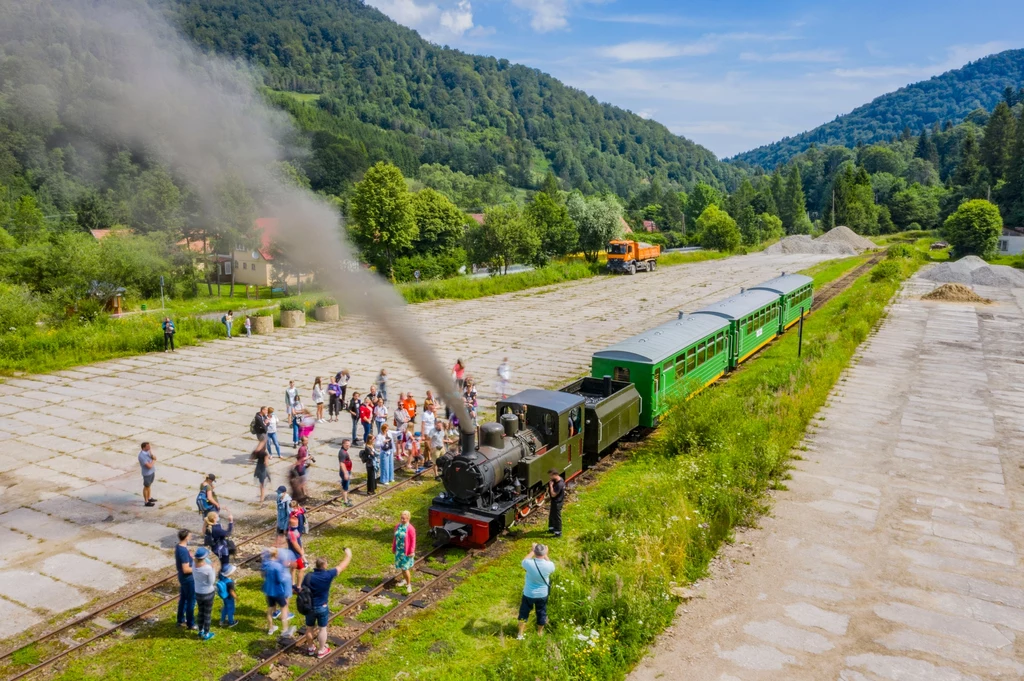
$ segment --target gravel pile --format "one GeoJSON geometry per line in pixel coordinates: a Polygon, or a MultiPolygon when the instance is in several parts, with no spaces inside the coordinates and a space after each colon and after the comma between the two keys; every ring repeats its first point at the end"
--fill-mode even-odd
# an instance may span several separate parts
{"type": "Polygon", "coordinates": [[[772,254],[814,254],[837,255],[856,255],[867,249],[877,248],[873,242],[857,234],[844,225],[834,228],[816,239],[806,235],[795,235],[784,238],[765,249],[765,253],[772,254]]]}
{"type": "Polygon", "coordinates": [[[794,235],[782,239],[764,250],[768,254],[817,254],[840,255],[856,255],[859,251],[848,244],[839,242],[822,242],[820,238],[816,240],[807,235],[794,235]]]}
{"type": "Polygon", "coordinates": [[[941,283],[954,283],[978,286],[989,286],[1001,288],[1024,288],[1024,271],[1008,266],[990,265],[977,256],[967,256],[954,262],[941,263],[923,275],[925,279],[941,283]]]}
{"type": "Polygon", "coordinates": [[[816,241],[828,243],[841,243],[846,244],[859,252],[860,251],[877,248],[876,244],[868,239],[857,234],[846,226],[838,226],[819,237],[816,241]]]}
{"type": "Polygon", "coordinates": [[[957,302],[991,303],[992,301],[977,294],[970,288],[962,284],[954,283],[947,283],[939,286],[931,292],[923,296],[924,299],[957,302]]]}

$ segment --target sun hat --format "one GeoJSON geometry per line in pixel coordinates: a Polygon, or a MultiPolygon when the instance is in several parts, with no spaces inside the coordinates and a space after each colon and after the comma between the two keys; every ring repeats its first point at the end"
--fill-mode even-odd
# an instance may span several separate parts
{"type": "Polygon", "coordinates": [[[195,552],[195,559],[200,560],[204,560],[208,556],[209,552],[205,547],[199,547],[195,552]]]}

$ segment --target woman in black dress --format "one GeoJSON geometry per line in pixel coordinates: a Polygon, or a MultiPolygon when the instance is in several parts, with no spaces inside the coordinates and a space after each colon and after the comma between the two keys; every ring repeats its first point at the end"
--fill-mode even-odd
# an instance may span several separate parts
{"type": "Polygon", "coordinates": [[[259,484],[260,494],[259,501],[261,505],[264,501],[265,495],[265,490],[271,479],[267,465],[268,452],[266,440],[262,440],[257,443],[256,447],[251,454],[251,459],[255,461],[254,477],[259,484]]]}

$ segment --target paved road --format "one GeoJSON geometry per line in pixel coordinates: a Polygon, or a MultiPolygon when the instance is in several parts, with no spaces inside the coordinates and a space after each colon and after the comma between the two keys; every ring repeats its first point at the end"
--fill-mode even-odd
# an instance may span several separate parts
{"type": "Polygon", "coordinates": [[[954,681],[1024,678],[1024,649],[1015,639],[1024,633],[1024,573],[1021,569],[1024,517],[1024,290],[977,289],[998,303],[990,306],[928,302],[918,298],[933,285],[919,278],[911,282],[878,333],[871,338],[832,395],[789,485],[760,529],[741,533],[714,566],[713,577],[695,587],[702,596],[683,605],[673,629],[630,677],[631,681],[661,679],[718,680],[954,681]]]}
{"type": "MultiPolygon", "coordinates": [[[[46,618],[118,588],[143,571],[167,567],[176,526],[199,527],[193,499],[205,472],[218,474],[218,493],[238,518],[272,514],[270,508],[258,509],[248,456],[253,441],[247,430],[255,409],[265,403],[280,409],[287,380],[296,379],[308,401],[313,375],[328,376],[347,366],[358,389],[367,388],[382,366],[389,368],[391,392],[413,390],[421,403],[426,386],[417,372],[364,320],[346,320],[294,330],[278,330],[271,336],[217,341],[198,347],[100,363],[50,375],[22,377],[0,384],[0,524],[0,638],[8,637],[46,618]],[[137,454],[142,440],[151,441],[157,458],[156,508],[143,508],[137,454]]],[[[788,270],[799,270],[825,257],[753,255],[667,268],[634,277],[601,277],[550,288],[469,301],[422,304],[411,308],[425,336],[449,364],[459,355],[479,378],[485,405],[494,389],[492,377],[504,355],[512,360],[516,387],[547,386],[585,373],[594,349],[664,321],[679,309],[692,309],[788,270]]],[[[351,431],[347,416],[340,424],[321,424],[312,437],[319,461],[312,473],[313,481],[337,488],[333,441],[351,431]]],[[[286,460],[273,465],[274,486],[285,478],[286,460]]]]}

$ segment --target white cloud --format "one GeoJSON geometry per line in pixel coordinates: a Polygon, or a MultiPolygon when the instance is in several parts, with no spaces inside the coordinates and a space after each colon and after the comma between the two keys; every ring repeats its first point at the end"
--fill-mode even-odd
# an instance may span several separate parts
{"type": "Polygon", "coordinates": [[[843,57],[841,52],[834,50],[821,49],[815,50],[793,51],[763,54],[754,52],[742,52],[739,56],[743,61],[776,63],[789,62],[821,63],[842,61],[843,57]]]}
{"type": "Polygon", "coordinates": [[[569,0],[512,0],[512,4],[521,9],[525,10],[531,14],[531,27],[538,32],[548,32],[568,27],[569,0]]]}
{"type": "Polygon", "coordinates": [[[767,34],[743,32],[735,33],[707,34],[694,41],[676,43],[660,41],[632,41],[609,46],[602,49],[601,54],[621,62],[646,61],[679,57],[707,56],[718,51],[723,44],[730,42],[774,42],[794,39],[791,34],[767,34]]]}
{"type": "Polygon", "coordinates": [[[665,42],[635,41],[623,43],[607,47],[603,51],[604,55],[623,62],[636,61],[645,61],[685,56],[703,56],[713,53],[717,48],[717,42],[701,40],[695,42],[674,44],[665,42]]]}
{"type": "Polygon", "coordinates": [[[841,78],[867,80],[882,80],[896,78],[903,78],[910,82],[928,78],[950,70],[961,68],[968,62],[1014,47],[1014,44],[1001,41],[991,41],[987,43],[955,45],[946,49],[946,58],[924,65],[909,64],[905,65],[873,66],[846,69],[842,68],[834,69],[831,74],[841,78]]]}
{"type": "Polygon", "coordinates": [[[691,26],[696,24],[695,21],[686,17],[666,14],[620,14],[616,15],[597,15],[586,17],[594,21],[613,23],[634,24],[658,26],[691,26]]]}
{"type": "Polygon", "coordinates": [[[473,14],[470,0],[458,0],[454,2],[445,2],[443,8],[435,2],[417,2],[417,0],[366,0],[366,3],[376,8],[398,23],[418,31],[428,40],[441,42],[462,36],[474,28],[473,14]]]}

